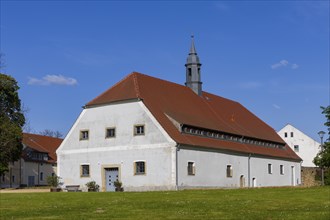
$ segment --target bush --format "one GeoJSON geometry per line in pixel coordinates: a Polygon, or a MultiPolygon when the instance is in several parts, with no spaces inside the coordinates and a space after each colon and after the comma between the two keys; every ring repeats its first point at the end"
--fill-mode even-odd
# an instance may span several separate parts
{"type": "Polygon", "coordinates": [[[118,180],[117,180],[115,181],[114,182],[114,186],[116,187],[116,191],[123,191],[122,184],[123,183],[118,180]]]}
{"type": "Polygon", "coordinates": [[[47,184],[51,186],[52,187],[57,188],[59,186],[60,182],[60,177],[56,175],[52,176],[48,176],[47,179],[47,184]]]}
{"type": "Polygon", "coordinates": [[[88,191],[92,191],[96,192],[99,191],[99,187],[98,183],[97,185],[95,181],[91,181],[85,184],[88,188],[88,191]]]}

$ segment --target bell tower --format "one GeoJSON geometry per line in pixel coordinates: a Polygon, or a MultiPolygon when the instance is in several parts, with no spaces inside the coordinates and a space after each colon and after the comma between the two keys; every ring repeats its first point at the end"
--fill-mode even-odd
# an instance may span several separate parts
{"type": "Polygon", "coordinates": [[[191,40],[192,38],[190,51],[185,65],[186,69],[186,81],[185,85],[193,90],[196,94],[200,96],[202,93],[201,71],[201,64],[195,48],[194,41],[194,37],[192,34],[191,38],[191,40]]]}

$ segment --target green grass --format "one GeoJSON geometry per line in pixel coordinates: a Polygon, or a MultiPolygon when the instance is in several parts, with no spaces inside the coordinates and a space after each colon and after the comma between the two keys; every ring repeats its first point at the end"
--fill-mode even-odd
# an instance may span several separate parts
{"type": "Polygon", "coordinates": [[[268,188],[252,189],[210,190],[192,190],[161,192],[148,192],[86,193],[26,193],[0,194],[0,219],[119,219],[236,219],[311,219],[315,220],[330,219],[330,187],[316,187],[314,188],[268,188]]]}

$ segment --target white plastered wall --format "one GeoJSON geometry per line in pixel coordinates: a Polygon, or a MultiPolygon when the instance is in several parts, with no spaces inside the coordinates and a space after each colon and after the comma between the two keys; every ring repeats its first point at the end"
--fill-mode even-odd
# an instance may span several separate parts
{"type": "Polygon", "coordinates": [[[231,188],[240,187],[241,176],[243,176],[244,185],[245,187],[252,186],[252,179],[256,178],[256,187],[281,186],[287,186],[296,185],[301,183],[300,174],[300,163],[278,159],[255,157],[250,157],[250,166],[249,163],[249,156],[210,150],[201,150],[185,148],[181,148],[178,153],[178,172],[179,176],[178,183],[178,188],[205,187],[226,187],[231,188]],[[188,175],[187,168],[189,162],[195,162],[195,175],[188,175]],[[227,177],[227,165],[232,165],[233,177],[227,177]],[[272,164],[273,171],[272,174],[268,174],[268,164],[272,164]],[[283,165],[284,169],[284,175],[280,174],[280,165],[283,165]],[[291,173],[292,165],[294,168],[294,174],[291,173]],[[294,181],[290,179],[294,177],[294,181]],[[249,165],[250,167],[250,174],[249,171],[249,165]]]}
{"type": "Polygon", "coordinates": [[[57,151],[58,161],[58,174],[65,185],[74,185],[79,184],[82,188],[88,182],[94,180],[105,190],[102,181],[102,168],[107,167],[114,166],[119,168],[119,175],[125,190],[150,190],[171,189],[175,188],[175,150],[176,144],[167,134],[144,105],[142,101],[119,103],[84,109],[65,139],[57,151]],[[134,175],[134,161],[146,161],[146,175],[134,175]],[[80,164],[90,164],[90,177],[80,177],[80,164]],[[145,125],[145,135],[139,136],[134,136],[134,125],[145,125]],[[116,127],[116,138],[105,138],[105,131],[107,127],[116,127]],[[79,135],[81,130],[89,130],[89,140],[79,140],[79,135]]]}

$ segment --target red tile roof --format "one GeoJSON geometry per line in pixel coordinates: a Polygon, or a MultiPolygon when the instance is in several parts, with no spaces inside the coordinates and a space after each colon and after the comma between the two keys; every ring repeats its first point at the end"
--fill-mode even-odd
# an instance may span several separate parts
{"type": "Polygon", "coordinates": [[[273,129],[239,103],[204,91],[201,96],[196,95],[190,88],[170,82],[135,72],[134,72],[94,99],[85,105],[87,108],[125,100],[136,99],[141,99],[149,110],[173,140],[180,144],[184,144],[192,146],[212,148],[249,153],[278,157],[296,160],[302,160],[287,146],[282,149],[272,148],[223,140],[184,134],[170,121],[169,116],[180,124],[218,131],[225,132],[231,134],[254,138],[282,144],[286,144],[273,129]]]}
{"type": "Polygon", "coordinates": [[[57,160],[56,153],[57,148],[59,147],[63,140],[63,139],[46,136],[36,134],[24,133],[23,134],[23,144],[28,147],[36,151],[44,153],[48,153],[49,157],[48,163],[56,163],[57,160]]]}

